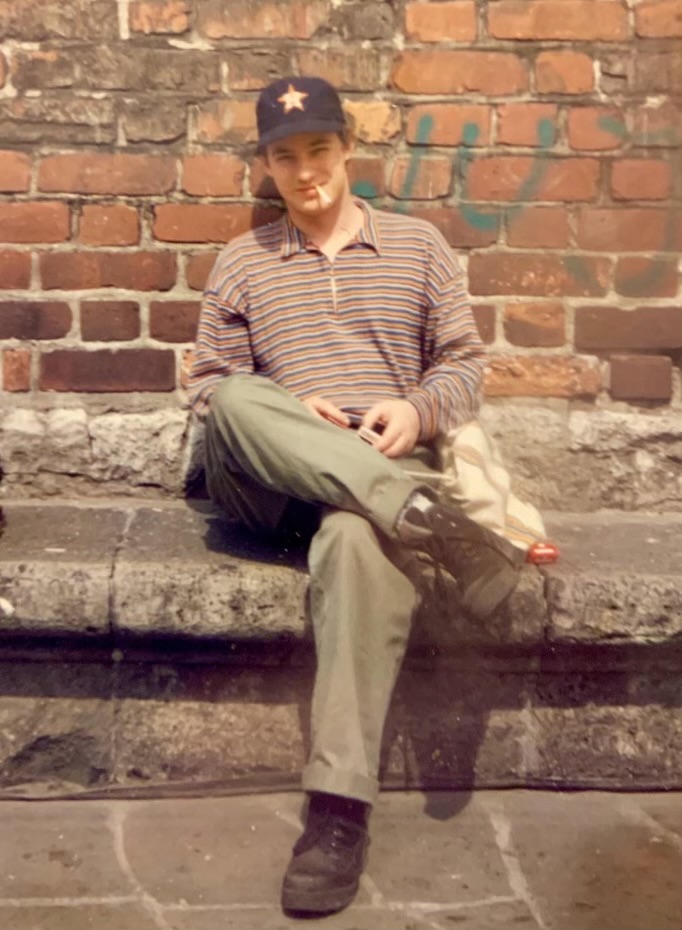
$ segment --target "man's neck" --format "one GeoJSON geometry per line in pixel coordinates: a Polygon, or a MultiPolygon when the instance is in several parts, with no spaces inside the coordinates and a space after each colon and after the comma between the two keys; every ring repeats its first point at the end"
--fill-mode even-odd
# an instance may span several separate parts
{"type": "Polygon", "coordinates": [[[364,223],[364,215],[362,209],[357,205],[349,192],[339,203],[323,213],[315,216],[309,216],[298,214],[290,214],[291,219],[298,229],[325,254],[330,258],[334,257],[347,243],[353,239],[364,223]]]}

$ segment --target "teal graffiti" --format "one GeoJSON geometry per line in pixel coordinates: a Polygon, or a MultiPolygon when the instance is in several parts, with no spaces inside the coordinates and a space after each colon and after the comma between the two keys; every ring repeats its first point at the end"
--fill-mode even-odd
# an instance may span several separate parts
{"type": "Polygon", "coordinates": [[[353,194],[364,199],[375,199],[378,195],[378,191],[376,187],[372,182],[364,180],[359,180],[354,182],[351,188],[353,194]]]}
{"type": "MultiPolygon", "coordinates": [[[[459,207],[463,217],[476,231],[493,231],[498,225],[498,212],[483,211],[467,201],[469,169],[476,155],[471,150],[478,140],[481,131],[475,123],[466,123],[463,128],[461,145],[457,147],[453,158],[459,162],[462,190],[459,207]]],[[[524,210],[540,189],[551,162],[547,154],[555,139],[556,128],[551,119],[540,119],[537,125],[537,139],[540,152],[533,160],[530,171],[520,184],[515,203],[507,207],[507,216],[512,217],[524,210]]],[[[397,212],[408,212],[406,201],[411,199],[433,129],[434,121],[430,114],[424,114],[417,124],[416,140],[399,194],[399,202],[392,208],[397,212]]],[[[655,259],[648,269],[622,282],[621,287],[624,293],[640,294],[649,289],[653,290],[666,271],[666,263],[655,259]]],[[[601,288],[589,264],[581,256],[563,256],[564,266],[571,276],[588,292],[598,292],[601,288]]],[[[620,119],[604,116],[599,123],[600,127],[625,140],[628,136],[627,129],[620,119]]],[[[661,250],[666,251],[675,241],[676,219],[671,210],[668,216],[661,250]]],[[[361,196],[377,197],[377,191],[373,184],[359,182],[353,189],[361,196]]]]}

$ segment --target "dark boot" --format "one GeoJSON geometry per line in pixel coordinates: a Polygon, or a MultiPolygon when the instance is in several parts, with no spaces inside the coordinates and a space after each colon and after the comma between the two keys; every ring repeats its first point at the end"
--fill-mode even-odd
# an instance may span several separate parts
{"type": "Polygon", "coordinates": [[[479,525],[453,506],[435,503],[425,511],[412,507],[407,510],[403,518],[412,533],[415,545],[425,551],[458,582],[462,610],[474,619],[483,620],[492,615],[516,587],[521,567],[525,560],[525,553],[495,533],[479,525]]]}
{"type": "Polygon", "coordinates": [[[311,795],[305,829],[293,849],[293,854],[284,878],[282,892],[282,908],[289,913],[330,913],[343,909],[351,903],[357,893],[360,877],[364,867],[368,842],[367,819],[368,805],[356,800],[320,793],[311,795]]]}

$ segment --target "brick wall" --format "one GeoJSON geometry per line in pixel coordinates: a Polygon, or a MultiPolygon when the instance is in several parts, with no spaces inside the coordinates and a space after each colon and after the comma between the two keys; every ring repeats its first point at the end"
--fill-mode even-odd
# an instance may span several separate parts
{"type": "Polygon", "coordinates": [[[561,400],[585,410],[679,412],[682,341],[679,258],[682,251],[682,0],[392,0],[0,0],[0,408],[74,408],[121,413],[183,408],[183,386],[203,283],[220,243],[278,212],[261,172],[249,156],[258,88],[283,73],[321,74],[338,85],[347,99],[360,143],[351,170],[355,192],[383,207],[431,218],[467,263],[472,298],[483,337],[490,347],[487,398],[526,398],[551,407],[561,400]]]}

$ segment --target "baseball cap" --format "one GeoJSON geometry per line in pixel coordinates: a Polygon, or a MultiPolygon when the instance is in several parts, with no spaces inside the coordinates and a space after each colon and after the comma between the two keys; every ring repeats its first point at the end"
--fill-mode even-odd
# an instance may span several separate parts
{"type": "Polygon", "coordinates": [[[258,147],[261,149],[273,142],[281,140],[295,134],[311,132],[336,132],[345,129],[347,125],[340,98],[335,88],[323,79],[315,77],[292,77],[280,78],[264,88],[258,99],[257,106],[258,147]]]}

